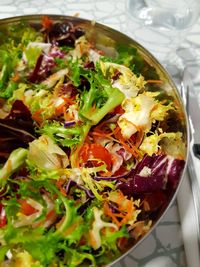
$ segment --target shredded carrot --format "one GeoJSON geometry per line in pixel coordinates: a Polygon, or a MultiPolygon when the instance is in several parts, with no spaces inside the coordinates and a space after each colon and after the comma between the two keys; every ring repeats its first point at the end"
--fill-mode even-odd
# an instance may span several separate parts
{"type": "Polygon", "coordinates": [[[83,159],[83,161],[87,161],[89,156],[89,150],[90,146],[89,143],[85,142],[80,149],[79,154],[79,159],[83,159]]]}
{"type": "Polygon", "coordinates": [[[55,210],[52,210],[48,213],[47,214],[45,220],[46,221],[50,220],[50,219],[56,215],[56,214],[55,210]]]}
{"type": "MultiPolygon", "coordinates": [[[[65,121],[69,121],[74,119],[67,111],[67,109],[69,106],[74,104],[75,97],[68,98],[66,97],[62,97],[65,102],[61,104],[62,106],[61,105],[60,110],[58,109],[58,113],[60,111],[60,113],[64,113],[63,114],[65,121]]],[[[59,108],[59,106],[57,107],[59,108]]]]}
{"type": "Polygon", "coordinates": [[[114,134],[112,132],[110,133],[106,133],[102,131],[92,131],[91,134],[96,136],[103,137],[110,137],[114,134]]]}
{"type": "Polygon", "coordinates": [[[65,180],[61,179],[59,179],[56,183],[56,185],[61,193],[62,193],[62,195],[66,196],[67,195],[65,189],[63,187],[64,182],[65,184],[65,180]]]}
{"type": "MultiPolygon", "coordinates": [[[[101,229],[100,232],[104,235],[106,235],[106,231],[107,229],[105,227],[101,229]]],[[[114,227],[110,227],[109,230],[111,232],[116,232],[116,229],[114,227]]]]}
{"type": "Polygon", "coordinates": [[[110,217],[115,224],[119,227],[125,224],[131,219],[135,208],[132,201],[126,198],[121,191],[119,191],[117,197],[114,201],[117,205],[116,212],[112,212],[107,201],[105,202],[104,203],[104,214],[110,217]]]}
{"type": "Polygon", "coordinates": [[[81,42],[79,45],[80,53],[82,56],[84,53],[84,46],[81,42]]]}
{"type": "Polygon", "coordinates": [[[131,140],[125,140],[122,135],[121,132],[121,130],[119,126],[116,126],[114,130],[112,132],[108,133],[105,132],[95,127],[95,130],[90,133],[91,135],[106,138],[111,138],[116,141],[120,143],[123,147],[135,157],[137,158],[140,156],[140,152],[138,148],[141,143],[143,136],[144,135],[142,131],[138,131],[138,138],[136,138],[135,142],[131,142],[131,140]]]}
{"type": "Polygon", "coordinates": [[[92,247],[96,247],[97,243],[97,242],[91,230],[89,232],[89,242],[92,247]]]}
{"type": "Polygon", "coordinates": [[[121,131],[119,126],[117,125],[114,130],[113,132],[114,136],[116,135],[121,131]]]}
{"type": "Polygon", "coordinates": [[[65,107],[65,102],[62,103],[58,106],[55,108],[55,114],[58,115],[62,113],[63,113],[63,111],[65,107]]]}
{"type": "Polygon", "coordinates": [[[153,80],[147,80],[147,83],[154,84],[154,83],[157,84],[162,84],[164,82],[161,80],[155,80],[151,79],[153,80]]]}
{"type": "Polygon", "coordinates": [[[55,210],[52,210],[48,212],[44,220],[45,221],[41,221],[37,223],[37,227],[41,227],[44,223],[45,222],[46,222],[55,218],[56,218],[57,215],[56,214],[55,210]]]}
{"type": "Polygon", "coordinates": [[[17,74],[15,74],[12,78],[12,79],[14,82],[18,82],[20,79],[19,75],[17,74]]]}
{"type": "Polygon", "coordinates": [[[62,97],[65,102],[65,104],[69,105],[67,106],[74,104],[75,102],[75,96],[73,97],[69,97],[71,98],[66,97],[62,97]]]}
{"type": "Polygon", "coordinates": [[[41,113],[45,110],[42,109],[40,109],[38,110],[32,114],[32,116],[33,120],[34,120],[40,124],[41,122],[42,124],[43,119],[41,115],[43,114],[41,113]]]}
{"type": "Polygon", "coordinates": [[[132,142],[128,140],[128,141],[124,139],[124,138],[121,133],[121,129],[119,127],[117,130],[116,128],[115,135],[116,139],[118,140],[121,145],[135,157],[138,158],[140,155],[140,153],[137,147],[133,144],[132,143],[132,142]]]}
{"type": "Polygon", "coordinates": [[[66,108],[63,108],[63,113],[65,121],[70,121],[71,120],[70,116],[66,110],[66,108]]]}
{"type": "Polygon", "coordinates": [[[67,228],[64,232],[64,236],[65,234],[66,236],[72,233],[78,226],[80,222],[76,222],[74,223],[67,228]]]}
{"type": "Polygon", "coordinates": [[[116,218],[118,218],[120,214],[117,214],[117,215],[113,213],[112,212],[109,207],[108,203],[106,201],[104,204],[104,211],[105,215],[109,216],[112,220],[113,222],[119,226],[120,226],[120,223],[118,219],[116,218]]]}

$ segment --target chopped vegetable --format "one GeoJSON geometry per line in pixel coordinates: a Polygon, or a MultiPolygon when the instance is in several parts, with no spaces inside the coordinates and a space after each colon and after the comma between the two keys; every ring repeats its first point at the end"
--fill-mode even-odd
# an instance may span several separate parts
{"type": "Polygon", "coordinates": [[[66,154],[60,147],[55,144],[54,143],[51,138],[47,137],[49,136],[41,135],[38,140],[35,140],[29,144],[29,149],[27,157],[30,162],[35,165],[40,169],[53,170],[61,168],[66,168],[69,163],[68,158],[66,154]]]}
{"type": "Polygon", "coordinates": [[[0,184],[1,186],[5,184],[6,180],[15,172],[25,163],[25,160],[27,156],[28,150],[23,148],[19,148],[17,149],[12,151],[12,152],[6,162],[0,170],[0,184]]]}
{"type": "Polygon", "coordinates": [[[109,264],[147,233],[158,219],[176,190],[185,162],[186,155],[184,125],[176,99],[170,92],[165,90],[165,82],[154,67],[149,65],[142,57],[137,49],[129,45],[108,47],[90,40],[86,29],[67,21],[59,22],[44,15],[40,23],[14,22],[8,25],[0,26],[0,63],[0,246],[0,266],[71,267],[86,266],[91,267],[109,264]]]}

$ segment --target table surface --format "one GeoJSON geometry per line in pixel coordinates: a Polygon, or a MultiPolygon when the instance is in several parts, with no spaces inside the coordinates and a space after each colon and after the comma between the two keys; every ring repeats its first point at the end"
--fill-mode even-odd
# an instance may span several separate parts
{"type": "MultiPolygon", "coordinates": [[[[80,17],[95,20],[130,35],[127,25],[126,0],[117,1],[99,0],[28,0],[0,0],[0,19],[3,18],[27,14],[59,14],[72,15],[79,13],[80,17]]],[[[113,267],[169,267],[186,267],[185,251],[182,237],[181,226],[178,210],[177,201],[175,200],[158,225],[144,241],[135,248],[133,252],[128,255],[118,263],[114,264],[113,267]]],[[[177,51],[178,56],[183,60],[183,63],[189,67],[194,79],[196,89],[200,100],[200,19],[188,35],[187,38],[177,51]]],[[[180,71],[175,65],[171,65],[170,70],[175,82],[179,85],[181,76],[180,71]]]]}

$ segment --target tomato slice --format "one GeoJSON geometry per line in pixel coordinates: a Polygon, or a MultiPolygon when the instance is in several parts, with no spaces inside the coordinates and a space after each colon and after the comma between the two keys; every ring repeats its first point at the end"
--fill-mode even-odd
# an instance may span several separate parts
{"type": "Polygon", "coordinates": [[[99,166],[98,162],[92,161],[92,159],[103,161],[107,165],[107,169],[110,170],[111,170],[112,166],[112,159],[111,155],[107,149],[101,145],[99,144],[91,144],[85,143],[81,149],[80,153],[79,154],[81,161],[81,163],[85,163],[89,160],[91,160],[94,166],[99,166]]]}
{"type": "Polygon", "coordinates": [[[2,204],[0,204],[0,228],[1,228],[5,226],[7,222],[6,217],[5,210],[2,204]]]}
{"type": "Polygon", "coordinates": [[[29,216],[38,211],[36,210],[38,209],[36,209],[32,206],[25,200],[20,199],[20,200],[17,201],[21,204],[20,211],[20,212],[27,216],[29,216]]]}
{"type": "Polygon", "coordinates": [[[88,143],[84,143],[80,150],[79,154],[80,162],[81,166],[83,164],[81,163],[86,163],[89,157],[89,155],[90,145],[88,143]]]}

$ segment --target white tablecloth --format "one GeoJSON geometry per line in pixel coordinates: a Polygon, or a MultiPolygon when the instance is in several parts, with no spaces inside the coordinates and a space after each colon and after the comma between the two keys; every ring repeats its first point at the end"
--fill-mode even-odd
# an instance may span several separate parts
{"type": "MultiPolygon", "coordinates": [[[[0,18],[15,16],[25,14],[58,14],[73,15],[78,12],[82,18],[93,19],[125,33],[129,35],[129,31],[127,27],[127,19],[128,17],[125,10],[126,1],[124,0],[119,1],[97,0],[28,0],[0,0],[0,18]]],[[[118,263],[116,263],[113,267],[187,267],[183,238],[183,233],[181,227],[181,223],[178,210],[177,202],[176,199],[170,208],[157,226],[147,238],[142,243],[137,246],[135,250],[118,263]]],[[[200,100],[200,20],[193,28],[186,40],[177,51],[178,55],[183,59],[183,62],[189,66],[195,82],[195,88],[199,95],[199,102],[200,100]]],[[[176,66],[170,66],[170,71],[173,75],[175,81],[178,85],[180,82],[180,73],[176,66]]],[[[187,266],[190,267],[200,267],[198,266],[187,266]]],[[[188,241],[184,237],[184,242],[188,241]]],[[[193,231],[192,226],[190,231],[193,231]]]]}

